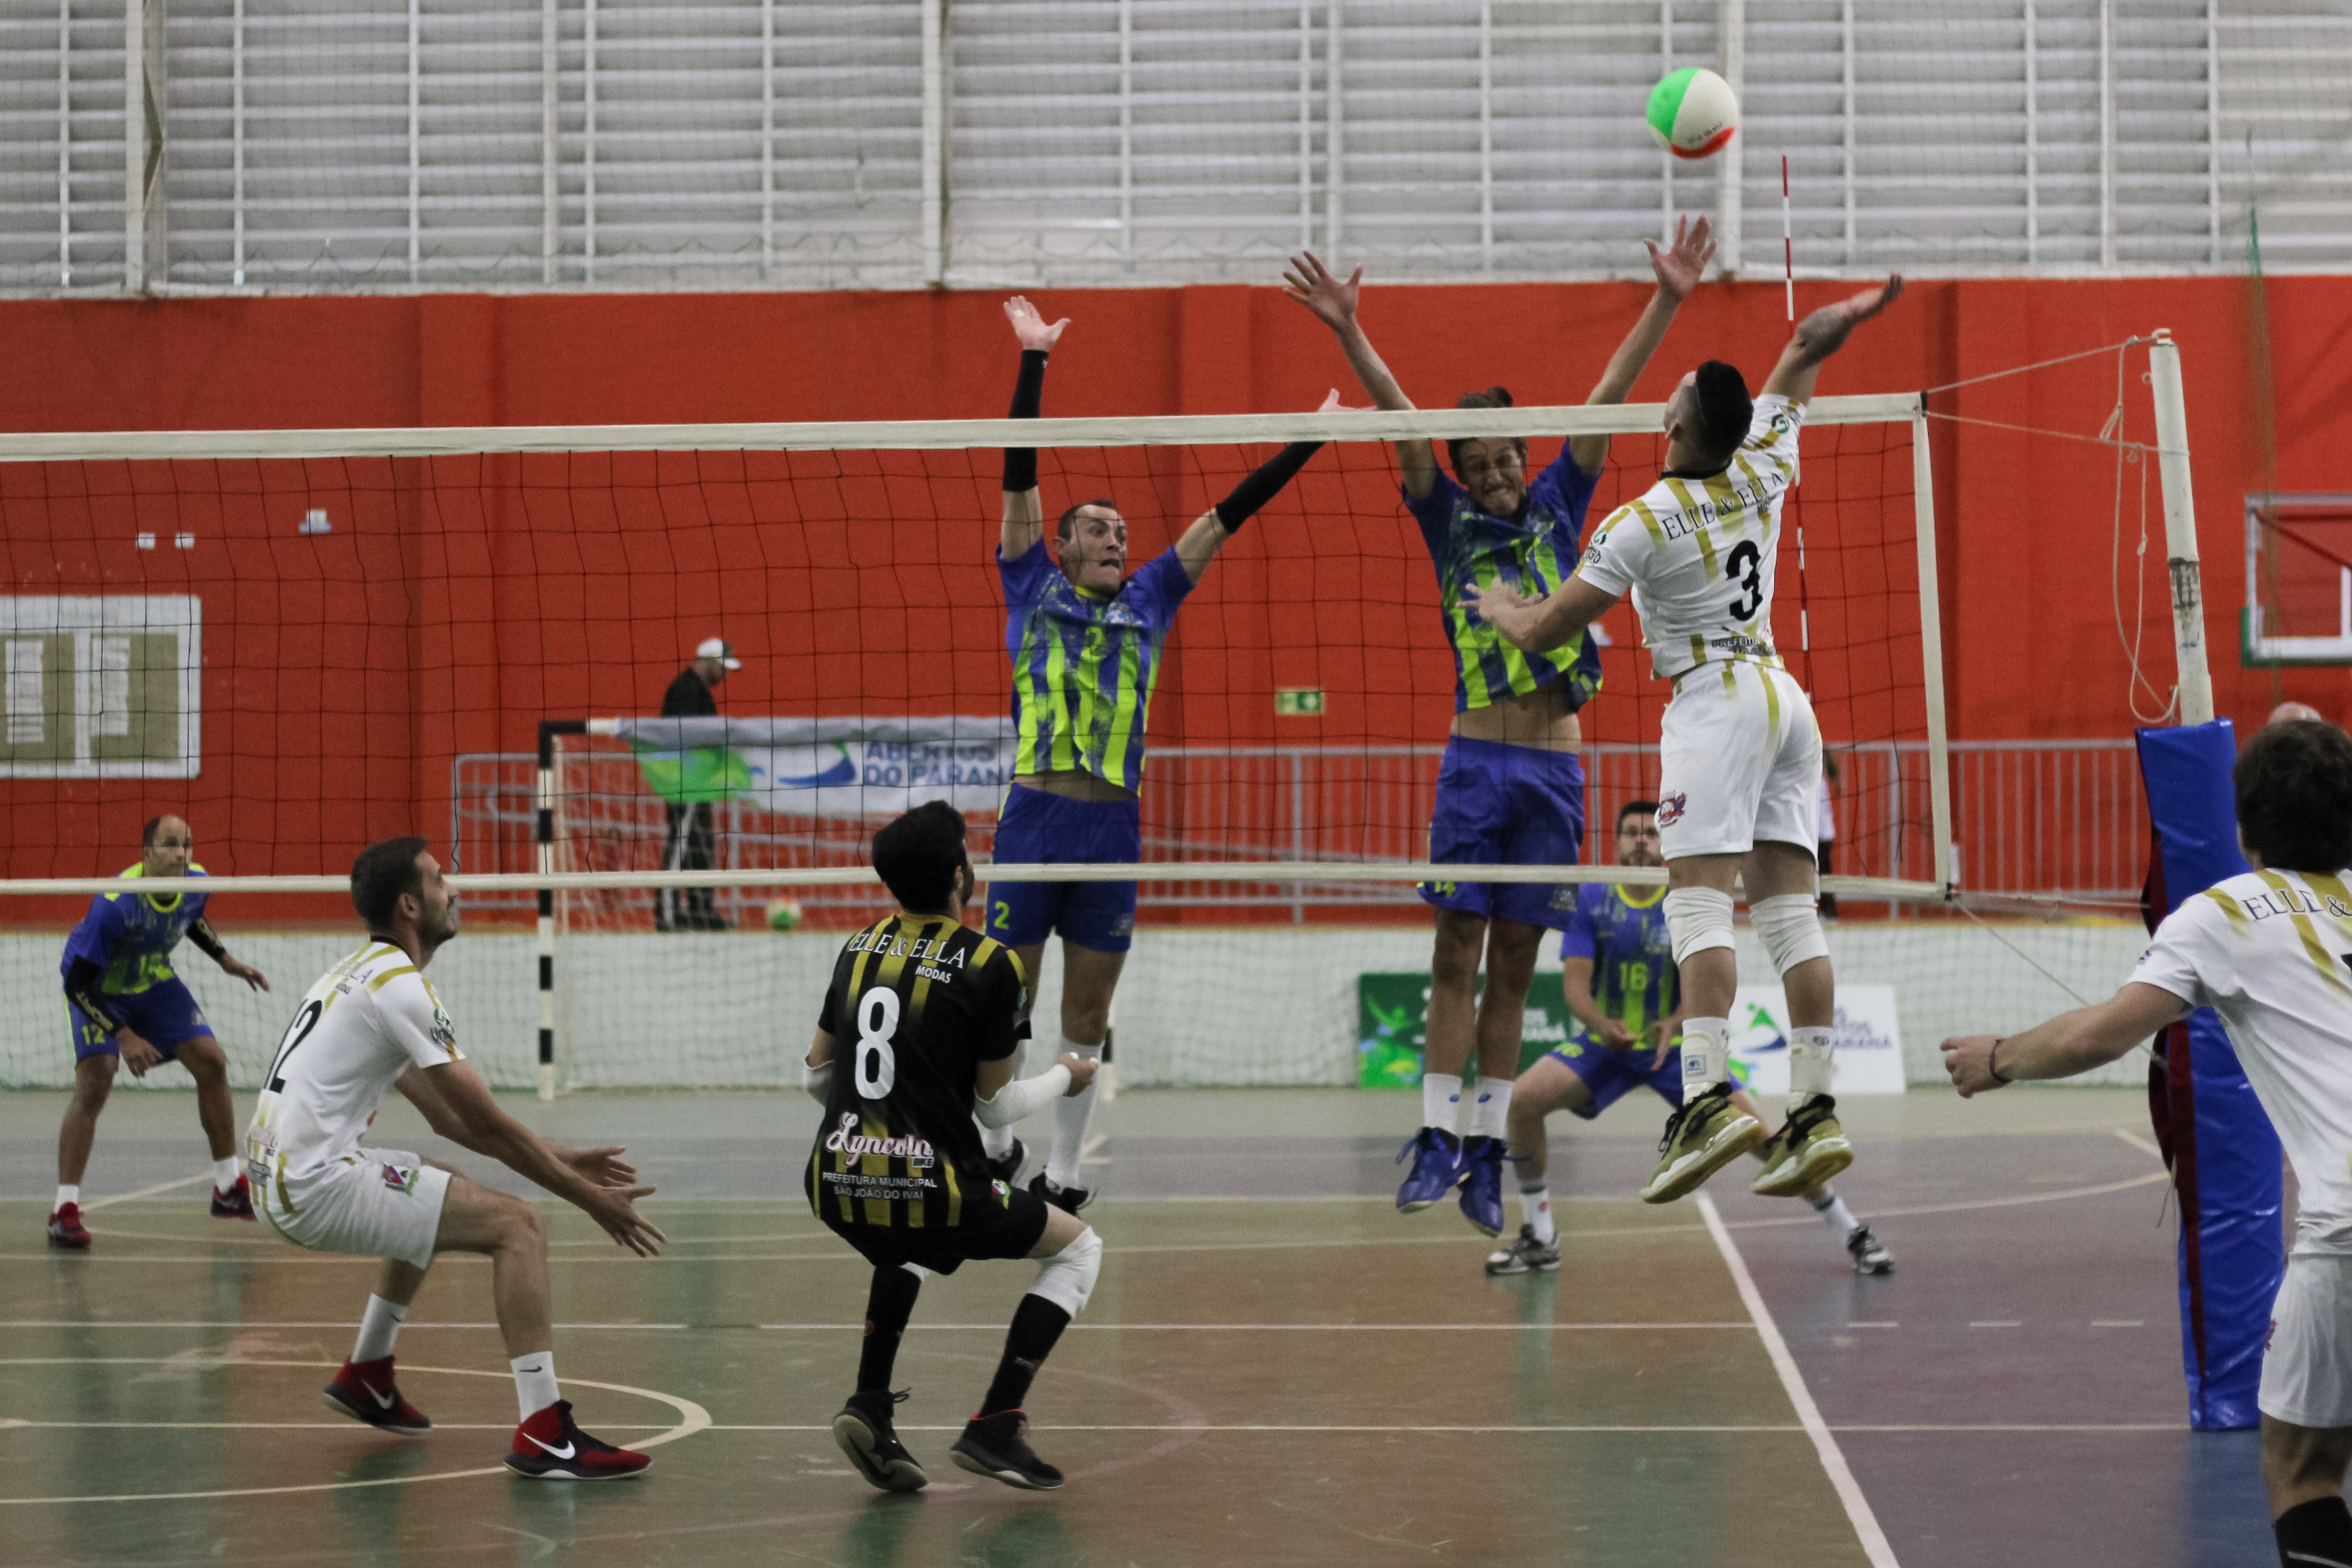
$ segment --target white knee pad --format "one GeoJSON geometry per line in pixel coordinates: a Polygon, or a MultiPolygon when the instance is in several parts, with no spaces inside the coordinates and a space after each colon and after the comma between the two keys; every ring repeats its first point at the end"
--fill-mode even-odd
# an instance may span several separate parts
{"type": "Polygon", "coordinates": [[[1693,954],[1711,948],[1733,948],[1733,900],[1728,893],[1706,887],[1671,889],[1664,898],[1664,913],[1677,966],[1685,963],[1693,954]]]}
{"type": "Polygon", "coordinates": [[[1785,976],[1794,966],[1829,953],[1813,895],[1788,894],[1765,899],[1751,904],[1751,924],[1779,973],[1785,976]]]}
{"type": "Polygon", "coordinates": [[[1030,1292],[1059,1305],[1075,1319],[1084,1309],[1098,1279],[1103,1247],[1098,1234],[1088,1228],[1059,1253],[1041,1261],[1038,1277],[1030,1292]]]}

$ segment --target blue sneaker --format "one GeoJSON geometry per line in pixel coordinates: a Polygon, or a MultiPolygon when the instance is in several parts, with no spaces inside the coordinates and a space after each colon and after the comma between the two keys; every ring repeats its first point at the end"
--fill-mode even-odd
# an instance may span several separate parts
{"type": "Polygon", "coordinates": [[[1460,1156],[1464,1173],[1459,1200],[1460,1210],[1475,1227],[1489,1237],[1501,1235],[1505,1220],[1502,1193],[1502,1175],[1506,1152],[1504,1140],[1487,1136],[1474,1136],[1465,1141],[1460,1156]]]}
{"type": "Polygon", "coordinates": [[[1412,1167],[1398,1191],[1397,1206],[1401,1213],[1417,1213],[1443,1200],[1463,1180],[1460,1142],[1454,1134],[1438,1128],[1423,1127],[1402,1149],[1395,1162],[1401,1163],[1410,1155],[1413,1158],[1412,1167]]]}

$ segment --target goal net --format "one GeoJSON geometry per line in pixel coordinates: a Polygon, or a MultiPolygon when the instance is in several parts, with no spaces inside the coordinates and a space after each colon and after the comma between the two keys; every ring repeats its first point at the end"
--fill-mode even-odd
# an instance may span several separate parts
{"type": "MultiPolygon", "coordinates": [[[[982,865],[984,879],[1140,878],[1137,934],[1117,1002],[1115,1054],[1126,1083],[1354,1083],[1412,1030],[1381,986],[1428,975],[1427,832],[1455,677],[1427,545],[1400,501],[1393,439],[1523,437],[1533,474],[1577,434],[1613,437],[1586,531],[1659,473],[1661,408],[1636,407],[886,424],[0,437],[0,506],[13,580],[58,585],[5,603],[8,918],[0,1080],[64,1081],[58,944],[93,891],[138,857],[142,824],[163,812],[187,817],[234,947],[273,976],[277,995],[247,994],[184,947],[179,963],[244,1078],[281,1031],[278,997],[330,964],[353,936],[341,876],[365,841],[415,831],[459,873],[468,930],[433,970],[475,1059],[504,1085],[772,1086],[793,1081],[840,936],[887,908],[863,860],[874,828],[914,802],[944,797],[966,811],[985,863],[1011,763],[1010,666],[995,561],[1003,443],[1037,446],[1046,515],[1104,496],[1129,520],[1131,568],[1151,558],[1282,441],[1329,443],[1204,572],[1174,621],[1141,730],[1143,867],[982,865]],[[737,658],[708,717],[662,719],[663,692],[714,637],[737,658]]],[[[1931,473],[1919,397],[1819,397],[1802,436],[1802,482],[1785,516],[1774,635],[1788,666],[1811,692],[1830,754],[1841,981],[1866,988],[1894,1082],[1924,1070],[1943,1032],[2018,1024],[2114,982],[2128,931],[1990,932],[1935,910],[1957,879],[1950,781],[1971,776],[1943,735],[1931,473]]],[[[1587,779],[1585,862],[1500,873],[1552,885],[1663,879],[1608,864],[1616,812],[1655,793],[1664,684],[1651,676],[1633,613],[1622,604],[1595,625],[1602,681],[1580,714],[1587,779]]],[[[2022,889],[2064,886],[2092,852],[2109,892],[2128,886],[2136,818],[2120,812],[2045,851],[1996,822],[1969,858],[2022,889]]],[[[1040,1019],[1055,1017],[1059,963],[1052,947],[1038,983],[1040,1019]]],[[[2005,783],[1980,780],[1960,808],[2003,810],[2005,783]]],[[[1530,1047],[1565,1031],[1538,992],[1530,1047]]],[[[1742,930],[1744,973],[1770,975],[1742,930]]]]}

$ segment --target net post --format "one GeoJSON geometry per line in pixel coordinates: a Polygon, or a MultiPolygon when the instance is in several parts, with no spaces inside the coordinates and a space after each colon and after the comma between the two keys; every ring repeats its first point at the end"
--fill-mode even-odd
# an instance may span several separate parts
{"type": "MultiPolygon", "coordinates": [[[[554,973],[555,961],[554,889],[542,884],[537,890],[536,943],[538,999],[538,1097],[544,1101],[554,1100],[557,1091],[554,1055],[555,1020],[554,973]]],[[[583,721],[541,721],[538,730],[535,827],[536,870],[544,877],[556,872],[553,820],[556,801],[555,745],[558,735],[584,733],[587,726],[583,721]]]]}
{"type": "Polygon", "coordinates": [[[2177,345],[2166,328],[2155,331],[2150,347],[2151,383],[2172,601],[2178,677],[2179,722],[2184,726],[2210,722],[2215,715],[2204,634],[2200,566],[2195,525],[2184,395],[2177,345]]]}
{"type": "Polygon", "coordinates": [[[1920,602],[1924,693],[1928,745],[1928,780],[1933,861],[1931,878],[1937,887],[1949,889],[1953,881],[1951,804],[1932,478],[1925,394],[1920,394],[1911,416],[1913,449],[1915,528],[1920,602]]]}

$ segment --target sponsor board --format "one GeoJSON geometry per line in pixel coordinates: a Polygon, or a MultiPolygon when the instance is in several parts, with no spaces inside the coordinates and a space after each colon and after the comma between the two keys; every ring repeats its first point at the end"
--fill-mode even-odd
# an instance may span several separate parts
{"type": "MultiPolygon", "coordinates": [[[[1905,1092],[1906,1081],[1894,987],[1887,985],[1841,985],[1837,988],[1837,1035],[1832,1090],[1839,1095],[1905,1092]]],[[[1734,1078],[1757,1094],[1787,1093],[1789,1079],[1789,1035],[1785,998],[1779,984],[1739,986],[1731,1023],[1730,1043],[1734,1078]]]]}

